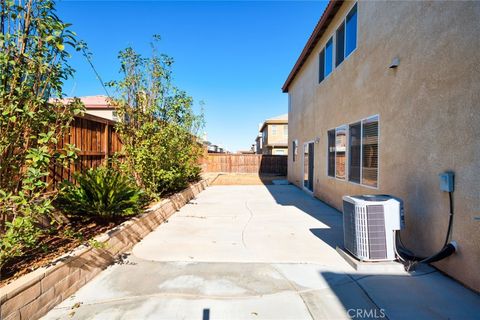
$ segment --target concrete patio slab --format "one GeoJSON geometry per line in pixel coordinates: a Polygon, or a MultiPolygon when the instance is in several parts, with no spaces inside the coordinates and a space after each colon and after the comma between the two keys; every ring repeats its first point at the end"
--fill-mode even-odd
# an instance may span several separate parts
{"type": "Polygon", "coordinates": [[[267,186],[214,186],[203,192],[133,248],[132,253],[107,269],[49,313],[43,319],[331,319],[368,318],[409,319],[425,318],[475,319],[480,313],[480,296],[431,268],[422,267],[411,273],[403,271],[381,274],[364,274],[353,269],[334,249],[343,242],[341,213],[290,185],[267,186]]]}

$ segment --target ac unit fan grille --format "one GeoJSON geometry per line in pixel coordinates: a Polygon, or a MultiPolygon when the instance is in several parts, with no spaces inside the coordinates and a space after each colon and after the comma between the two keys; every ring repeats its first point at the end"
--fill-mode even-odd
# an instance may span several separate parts
{"type": "Polygon", "coordinates": [[[386,241],[385,230],[384,207],[381,205],[368,205],[367,208],[367,215],[368,237],[369,259],[387,259],[387,254],[386,241]]]}
{"type": "Polygon", "coordinates": [[[358,255],[357,248],[357,237],[356,233],[355,212],[355,205],[349,202],[345,201],[343,202],[344,210],[343,216],[344,228],[344,242],[345,248],[351,252],[355,255],[358,255]]]}

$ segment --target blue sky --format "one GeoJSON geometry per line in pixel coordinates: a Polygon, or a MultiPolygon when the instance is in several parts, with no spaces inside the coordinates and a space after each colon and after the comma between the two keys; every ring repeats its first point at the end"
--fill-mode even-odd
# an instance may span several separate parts
{"type": "MultiPolygon", "coordinates": [[[[65,21],[73,24],[72,28],[81,40],[85,40],[93,54],[93,62],[105,82],[119,77],[118,51],[130,45],[142,53],[148,53],[152,34],[161,34],[160,51],[173,57],[175,61],[173,68],[175,85],[186,91],[198,102],[205,101],[206,130],[209,141],[222,145],[231,151],[249,148],[254,141],[260,121],[287,112],[287,96],[281,92],[281,87],[327,4],[325,1],[292,2],[282,1],[207,2],[201,1],[190,2],[134,1],[71,1],[65,0],[58,3],[58,15],[65,21]]],[[[77,96],[104,94],[102,87],[84,58],[79,53],[73,53],[71,64],[77,71],[74,79],[67,82],[64,93],[77,96]]]]}

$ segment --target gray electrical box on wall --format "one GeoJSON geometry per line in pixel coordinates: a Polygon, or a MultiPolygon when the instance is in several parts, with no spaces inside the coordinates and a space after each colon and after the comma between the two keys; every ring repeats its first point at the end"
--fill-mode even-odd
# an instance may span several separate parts
{"type": "Polygon", "coordinates": [[[440,179],[440,189],[445,192],[453,192],[454,190],[454,173],[450,171],[449,171],[442,173],[439,175],[440,179]]]}

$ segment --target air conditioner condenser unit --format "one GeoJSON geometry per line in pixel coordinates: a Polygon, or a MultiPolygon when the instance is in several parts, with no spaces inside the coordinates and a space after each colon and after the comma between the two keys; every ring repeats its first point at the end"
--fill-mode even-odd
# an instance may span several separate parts
{"type": "Polygon", "coordinates": [[[343,213],[344,245],[346,250],[360,260],[365,261],[380,261],[395,260],[395,246],[394,231],[403,229],[404,225],[404,218],[403,201],[395,197],[387,195],[362,195],[358,196],[343,196],[343,213]]]}

